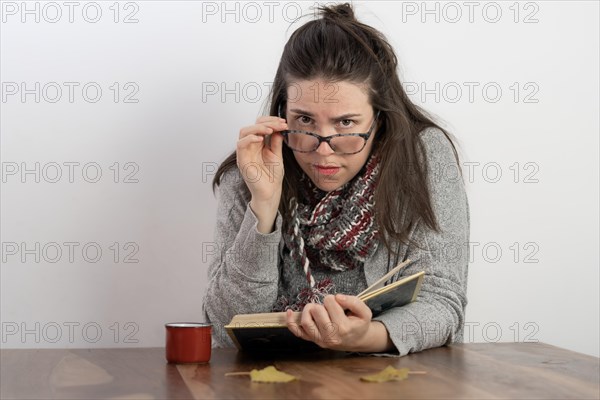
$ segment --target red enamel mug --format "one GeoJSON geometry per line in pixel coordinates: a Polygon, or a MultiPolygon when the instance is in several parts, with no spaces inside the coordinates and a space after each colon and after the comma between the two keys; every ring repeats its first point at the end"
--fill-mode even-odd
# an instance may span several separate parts
{"type": "Polygon", "coordinates": [[[165,323],[166,333],[166,358],[169,363],[183,364],[188,363],[208,363],[211,356],[211,344],[212,324],[208,323],[185,322],[165,323]]]}

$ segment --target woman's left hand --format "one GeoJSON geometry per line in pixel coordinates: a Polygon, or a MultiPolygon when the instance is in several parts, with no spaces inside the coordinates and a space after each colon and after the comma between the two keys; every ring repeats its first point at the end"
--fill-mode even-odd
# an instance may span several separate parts
{"type": "Polygon", "coordinates": [[[385,328],[380,322],[372,321],[372,313],[365,303],[355,296],[338,294],[334,295],[327,295],[324,299],[323,305],[314,303],[310,303],[305,306],[301,315],[300,324],[294,321],[292,312],[288,311],[286,317],[288,329],[294,334],[302,339],[314,342],[321,347],[336,350],[369,352],[374,351],[382,351],[386,349],[374,349],[380,343],[389,344],[389,337],[385,328]],[[350,311],[347,315],[345,310],[350,311]]]}

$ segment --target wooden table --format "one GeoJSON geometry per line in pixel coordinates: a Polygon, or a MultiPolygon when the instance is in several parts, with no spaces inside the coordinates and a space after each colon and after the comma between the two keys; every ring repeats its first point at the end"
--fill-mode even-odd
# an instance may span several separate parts
{"type": "Polygon", "coordinates": [[[194,399],[215,398],[224,399],[273,398],[290,399],[333,398],[356,399],[421,398],[425,399],[454,398],[509,398],[513,399],[546,398],[598,399],[600,395],[599,382],[599,359],[540,343],[457,344],[397,358],[367,357],[326,351],[303,355],[252,356],[232,350],[216,349],[209,365],[173,365],[165,363],[164,348],[43,350],[1,350],[0,355],[1,399],[194,399]],[[245,376],[224,376],[225,372],[246,371],[274,364],[278,369],[298,376],[301,380],[285,384],[267,384],[253,383],[245,376]],[[379,371],[388,365],[426,371],[426,375],[410,375],[408,380],[376,384],[359,381],[359,377],[379,371]]]}

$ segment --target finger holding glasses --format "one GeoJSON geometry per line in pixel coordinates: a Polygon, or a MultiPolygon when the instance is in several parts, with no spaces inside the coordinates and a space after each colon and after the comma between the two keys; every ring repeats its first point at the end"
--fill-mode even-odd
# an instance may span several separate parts
{"type": "Polygon", "coordinates": [[[282,152],[283,138],[280,132],[288,128],[285,119],[274,116],[262,116],[257,119],[255,124],[241,128],[236,148],[237,164],[239,169],[252,197],[250,206],[259,220],[259,231],[270,231],[278,209],[281,194],[284,172],[282,152]]]}

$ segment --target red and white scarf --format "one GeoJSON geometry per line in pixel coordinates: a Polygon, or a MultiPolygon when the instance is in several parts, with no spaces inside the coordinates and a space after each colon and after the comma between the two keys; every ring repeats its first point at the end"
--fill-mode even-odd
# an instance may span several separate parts
{"type": "Polygon", "coordinates": [[[321,302],[323,295],[332,293],[336,289],[329,278],[316,283],[311,272],[312,268],[329,269],[333,271],[344,271],[364,266],[365,261],[374,254],[377,248],[378,230],[375,223],[374,206],[374,194],[380,167],[378,157],[372,155],[357,176],[340,188],[330,192],[321,191],[304,173],[301,180],[300,199],[291,198],[290,207],[292,220],[287,231],[283,235],[285,246],[290,251],[284,252],[283,268],[299,268],[306,277],[306,287],[298,288],[299,294],[294,298],[280,298],[274,310],[292,309],[300,310],[309,302],[321,302]]]}

